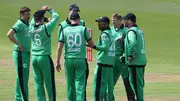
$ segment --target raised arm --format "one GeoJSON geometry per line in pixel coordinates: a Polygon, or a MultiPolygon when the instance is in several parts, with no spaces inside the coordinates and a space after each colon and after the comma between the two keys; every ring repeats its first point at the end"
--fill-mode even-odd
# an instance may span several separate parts
{"type": "Polygon", "coordinates": [[[49,12],[52,16],[51,20],[45,25],[47,28],[48,33],[50,36],[55,27],[57,23],[59,18],[59,14],[52,9],[47,10],[49,11],[49,12]]]}

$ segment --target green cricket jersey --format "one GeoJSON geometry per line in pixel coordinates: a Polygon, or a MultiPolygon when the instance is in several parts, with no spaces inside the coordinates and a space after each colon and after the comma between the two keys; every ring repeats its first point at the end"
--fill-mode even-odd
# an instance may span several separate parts
{"type": "MultiPolygon", "coordinates": [[[[29,29],[29,24],[24,21],[25,20],[20,19],[13,25],[12,29],[13,29],[15,33],[14,36],[17,41],[18,42],[19,42],[24,49],[26,51],[30,51],[31,42],[30,38],[29,29]]],[[[18,50],[19,51],[20,50],[16,44],[14,44],[14,50],[18,50]]]]}
{"type": "Polygon", "coordinates": [[[86,27],[79,25],[71,25],[69,26],[68,26],[64,29],[63,30],[60,35],[59,42],[63,42],[65,45],[64,51],[65,55],[65,58],[86,58],[86,42],[90,40],[91,40],[90,34],[87,29],[86,27]]]}
{"type": "Polygon", "coordinates": [[[119,39],[121,40],[115,41],[116,52],[116,56],[118,56],[123,55],[124,49],[124,41],[126,34],[128,30],[126,27],[125,28],[123,24],[122,24],[119,29],[116,29],[113,25],[111,28],[113,35],[114,33],[115,40],[119,39]]]}
{"type": "Polygon", "coordinates": [[[58,12],[57,14],[54,10],[50,10],[50,14],[52,14],[52,18],[50,22],[49,22],[45,24],[46,25],[42,24],[38,26],[35,26],[34,19],[32,19],[29,30],[30,31],[30,35],[32,40],[32,55],[50,55],[51,53],[51,36],[52,32],[55,28],[59,18],[58,12]]]}
{"type": "Polygon", "coordinates": [[[113,65],[114,64],[115,52],[115,40],[110,28],[107,29],[101,32],[101,34],[98,40],[98,42],[96,46],[97,51],[98,49],[97,58],[97,62],[103,64],[113,65]]]}
{"type": "MultiPolygon", "coordinates": [[[[63,29],[64,29],[69,26],[70,26],[71,23],[68,18],[67,19],[61,22],[59,26],[58,33],[58,40],[59,38],[61,33],[63,29]]],[[[85,26],[85,22],[82,20],[80,20],[80,25],[85,26]]]]}
{"type": "Polygon", "coordinates": [[[136,25],[135,25],[131,27],[128,32],[125,39],[125,51],[126,63],[129,65],[146,65],[147,61],[146,57],[145,48],[144,34],[140,28],[136,25]],[[128,61],[128,57],[130,57],[130,56],[134,56],[136,57],[132,60],[133,61],[129,63],[128,61]]]}

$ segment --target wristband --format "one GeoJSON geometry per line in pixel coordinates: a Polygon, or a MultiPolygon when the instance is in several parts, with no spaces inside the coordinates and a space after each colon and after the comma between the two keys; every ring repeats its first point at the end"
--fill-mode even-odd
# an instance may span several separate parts
{"type": "Polygon", "coordinates": [[[95,45],[91,48],[96,49],[96,45],[95,45]]]}

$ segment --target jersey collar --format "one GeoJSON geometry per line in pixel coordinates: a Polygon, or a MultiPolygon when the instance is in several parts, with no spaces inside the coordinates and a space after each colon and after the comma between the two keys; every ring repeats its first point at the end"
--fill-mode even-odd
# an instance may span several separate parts
{"type": "Polygon", "coordinates": [[[124,28],[124,24],[120,24],[122,25],[116,30],[116,28],[114,26],[115,31],[119,31],[119,30],[124,28]]]}
{"type": "Polygon", "coordinates": [[[78,26],[80,24],[70,24],[70,26],[78,26]]]}
{"type": "Polygon", "coordinates": [[[108,27],[106,28],[100,31],[102,31],[102,32],[106,30],[110,30],[110,27],[108,27]]]}
{"type": "Polygon", "coordinates": [[[29,22],[27,22],[24,20],[20,18],[20,21],[24,23],[25,25],[29,26],[29,22]]]}
{"type": "Polygon", "coordinates": [[[137,24],[132,24],[134,25],[130,26],[130,28],[133,27],[138,27],[137,24]]]}
{"type": "Polygon", "coordinates": [[[128,25],[126,25],[124,26],[128,28],[128,25]]]}
{"type": "Polygon", "coordinates": [[[42,25],[44,24],[40,24],[36,25],[35,23],[34,27],[38,27],[42,25]]]}

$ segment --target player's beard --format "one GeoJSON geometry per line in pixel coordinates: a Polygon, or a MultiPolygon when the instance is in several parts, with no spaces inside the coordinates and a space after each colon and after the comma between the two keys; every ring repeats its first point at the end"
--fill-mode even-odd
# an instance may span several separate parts
{"type": "Polygon", "coordinates": [[[104,25],[98,25],[99,30],[103,31],[102,30],[104,29],[104,25]]]}
{"type": "Polygon", "coordinates": [[[98,26],[99,30],[101,30],[101,32],[104,28],[100,26],[98,26]]]}

